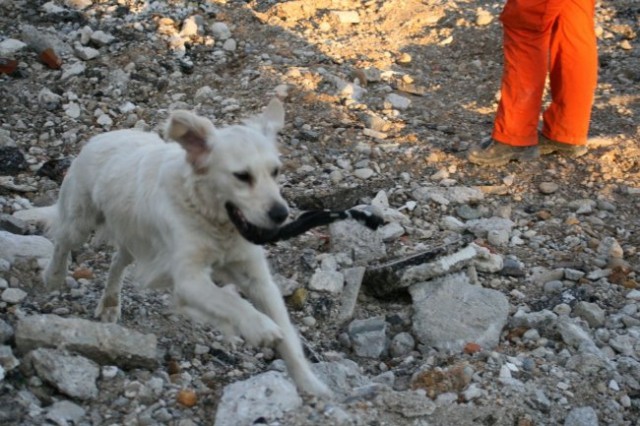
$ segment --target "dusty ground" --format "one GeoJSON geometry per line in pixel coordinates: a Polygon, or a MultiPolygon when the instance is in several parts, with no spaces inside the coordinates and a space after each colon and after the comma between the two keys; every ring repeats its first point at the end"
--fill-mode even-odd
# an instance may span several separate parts
{"type": "MultiPolygon", "coordinates": [[[[62,80],[60,71],[47,69],[28,48],[16,53],[23,77],[0,76],[0,125],[26,154],[31,167],[15,176],[14,183],[33,185],[34,191],[18,192],[5,185],[0,190],[4,213],[13,213],[21,196],[36,204],[51,202],[60,183],[35,174],[46,160],[74,157],[85,139],[104,130],[140,125],[155,129],[173,108],[195,108],[221,126],[259,110],[275,92],[286,95],[287,124],[281,138],[285,166],[284,193],[296,208],[341,207],[371,200],[378,190],[386,190],[393,207],[405,205],[415,187],[450,178],[462,186],[485,186],[488,196],[476,209],[508,208],[521,228],[549,237],[544,244],[525,243],[496,249],[503,255],[519,258],[527,271],[532,267],[594,269],[591,255],[602,239],[613,236],[623,248],[627,265],[604,291],[596,285],[584,299],[598,302],[611,315],[626,305],[625,291],[636,286],[640,263],[640,123],[640,49],[638,42],[640,7],[632,0],[598,2],[597,17],[600,69],[592,120],[590,152],[577,160],[551,156],[529,163],[484,170],[464,160],[467,148],[489,136],[498,93],[501,69],[501,27],[497,18],[502,4],[485,1],[374,0],[155,2],[155,9],[142,1],[55,1],[68,12],[44,13],[41,1],[0,1],[0,36],[21,39],[21,26],[28,24],[47,30],[68,45],[59,49],[64,62],[73,57],[68,34],[86,25],[112,34],[117,41],[100,49],[81,74],[62,80]],[[238,46],[226,50],[206,39],[212,22],[226,22],[238,46]],[[569,202],[588,199],[615,206],[607,215],[576,216],[569,202]],[[192,36],[181,55],[182,44],[175,42],[184,18],[199,14],[204,30],[192,36]],[[387,93],[397,93],[412,100],[408,109],[397,110],[384,103],[387,93]],[[336,81],[357,82],[367,91],[358,97],[336,86],[336,81]],[[359,23],[341,23],[336,11],[358,12],[359,23]],[[50,107],[39,93],[45,88],[62,97],[50,107]],[[550,194],[541,193],[540,183],[553,181],[560,186],[550,194]],[[372,177],[358,178],[352,169],[373,169],[372,177]],[[79,117],[68,114],[71,102],[80,105],[79,117]],[[102,112],[110,116],[111,124],[98,124],[102,112]],[[135,104],[131,111],[121,108],[126,101],[135,104]],[[379,131],[375,139],[363,129],[379,131]],[[73,8],[86,2],[86,9],[73,8]]],[[[193,324],[171,314],[166,296],[136,292],[128,285],[123,302],[123,325],[157,335],[166,354],[166,370],[176,363],[193,375],[214,370],[215,376],[195,408],[184,408],[164,395],[172,414],[163,424],[189,419],[200,425],[213,417],[223,385],[266,370],[274,354],[244,349],[231,353],[213,329],[193,324]],[[194,354],[195,343],[212,345],[205,357],[194,354]]],[[[574,385],[567,404],[555,403],[545,412],[523,403],[513,391],[496,389],[473,406],[447,406],[423,423],[355,406],[362,424],[561,424],[569,407],[592,406],[603,424],[636,424],[640,410],[640,389],[623,389],[632,402],[627,408],[612,402],[620,399],[601,379],[572,377],[574,385]]],[[[337,298],[318,293],[300,310],[292,312],[310,349],[321,359],[331,352],[345,352],[371,376],[381,373],[381,363],[396,371],[400,388],[430,356],[429,365],[445,368],[470,359],[462,354],[452,356],[415,353],[409,366],[395,359],[359,360],[337,341],[344,326],[332,320],[337,298]],[[318,320],[315,326],[301,325],[305,316],[318,320]]],[[[111,254],[106,248],[88,248],[75,257],[72,269],[87,268],[94,272],[77,293],[43,295],[31,270],[23,273],[20,283],[32,296],[20,306],[21,313],[53,313],[91,318],[111,254]]],[[[326,232],[321,229],[269,249],[275,272],[305,284],[312,273],[316,255],[329,251],[326,232]]],[[[438,223],[454,209],[424,202],[409,214],[412,223],[404,236],[388,244],[389,258],[438,244],[452,235],[438,223]]],[[[134,403],[113,406],[126,382],[147,379],[150,373],[142,370],[103,385],[99,399],[87,406],[92,424],[136,424],[134,403]]],[[[524,302],[534,310],[551,309],[559,302],[523,278],[480,277],[484,284],[505,292],[515,308],[524,302]],[[525,295],[525,302],[512,296],[514,289],[525,295]]],[[[355,316],[365,318],[379,314],[407,318],[412,311],[408,297],[381,301],[363,292],[355,316]]],[[[497,352],[514,355],[523,348],[506,334],[497,352]]],[[[14,400],[21,378],[0,389],[3,404],[14,400]]],[[[0,316],[11,323],[15,321],[15,306],[0,307],[0,316]]],[[[302,424],[309,407],[281,424],[302,424]]],[[[541,380],[552,393],[559,378],[552,374],[541,380]]],[[[17,414],[8,424],[33,424],[29,417],[17,414]]],[[[477,371],[490,371],[490,365],[475,359],[477,371]]],[[[44,404],[52,397],[39,392],[44,404]]]]}

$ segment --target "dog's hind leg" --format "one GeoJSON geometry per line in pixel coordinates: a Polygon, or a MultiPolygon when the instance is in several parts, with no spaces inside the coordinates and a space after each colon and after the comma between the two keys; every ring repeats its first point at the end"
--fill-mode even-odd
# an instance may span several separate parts
{"type": "Polygon", "coordinates": [[[122,277],[124,271],[127,266],[132,263],[133,257],[128,250],[122,247],[114,253],[112,259],[108,274],[106,285],[103,294],[95,312],[95,317],[101,319],[101,321],[115,323],[120,319],[121,309],[121,291],[123,282],[122,277]]]}
{"type": "Polygon", "coordinates": [[[72,250],[81,246],[101,221],[102,216],[92,205],[88,196],[84,197],[78,196],[71,198],[67,195],[69,189],[65,190],[64,183],[59,202],[58,200],[56,218],[51,222],[51,233],[55,244],[52,257],[43,275],[44,282],[48,290],[63,290],[67,271],[69,254],[72,250]]]}
{"type": "Polygon", "coordinates": [[[307,394],[324,397],[331,397],[331,391],[312,371],[309,363],[304,355],[300,339],[290,319],[280,291],[272,279],[265,259],[261,256],[255,258],[244,263],[229,265],[228,272],[233,278],[235,282],[257,309],[269,316],[282,330],[283,338],[277,345],[277,349],[285,362],[289,373],[299,390],[307,394]]]}

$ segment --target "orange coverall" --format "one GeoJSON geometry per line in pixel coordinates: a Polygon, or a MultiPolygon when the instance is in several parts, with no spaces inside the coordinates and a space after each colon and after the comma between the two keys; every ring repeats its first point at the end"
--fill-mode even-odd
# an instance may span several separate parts
{"type": "Polygon", "coordinates": [[[597,79],[598,58],[594,26],[595,0],[508,0],[500,17],[504,30],[504,67],[501,88],[501,98],[495,120],[492,137],[499,142],[514,146],[529,146],[538,144],[538,127],[546,76],[550,76],[551,104],[543,113],[543,134],[554,141],[577,145],[586,144],[591,111],[597,79]]]}

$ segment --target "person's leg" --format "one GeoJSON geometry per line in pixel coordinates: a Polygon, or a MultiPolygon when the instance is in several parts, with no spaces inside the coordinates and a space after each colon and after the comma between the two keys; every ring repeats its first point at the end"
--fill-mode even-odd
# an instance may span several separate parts
{"type": "Polygon", "coordinates": [[[552,102],[543,115],[543,136],[553,141],[573,145],[586,145],[590,117],[597,80],[598,59],[596,38],[594,28],[595,0],[568,0],[564,2],[552,31],[550,55],[550,77],[552,102]]]}
{"type": "Polygon", "coordinates": [[[554,0],[508,0],[501,17],[504,29],[503,43],[504,57],[504,66],[501,87],[501,98],[496,115],[492,137],[497,141],[512,146],[529,146],[536,145],[538,141],[538,127],[548,66],[552,24],[554,17],[549,15],[549,3],[554,3],[554,0]]]}

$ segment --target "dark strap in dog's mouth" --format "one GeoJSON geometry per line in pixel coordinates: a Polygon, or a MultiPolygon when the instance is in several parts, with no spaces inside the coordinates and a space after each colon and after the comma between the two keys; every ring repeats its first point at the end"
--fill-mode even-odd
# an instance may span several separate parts
{"type": "Polygon", "coordinates": [[[230,219],[234,224],[241,235],[247,240],[257,245],[261,245],[289,239],[299,235],[315,227],[326,225],[339,220],[354,219],[373,231],[385,223],[383,218],[369,211],[355,209],[339,210],[317,210],[307,211],[301,214],[298,218],[276,229],[267,229],[256,226],[246,221],[240,210],[231,203],[226,203],[225,206],[230,219]]]}

